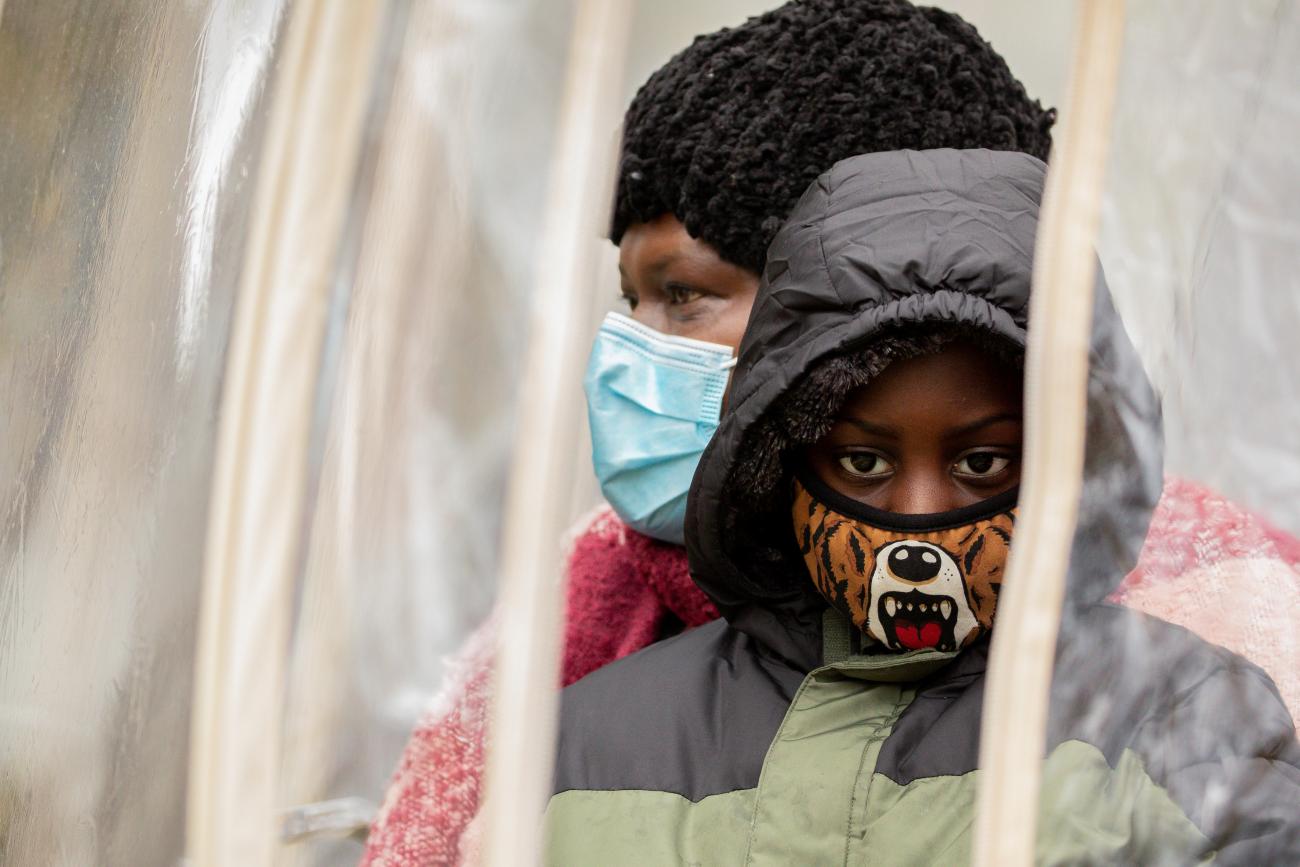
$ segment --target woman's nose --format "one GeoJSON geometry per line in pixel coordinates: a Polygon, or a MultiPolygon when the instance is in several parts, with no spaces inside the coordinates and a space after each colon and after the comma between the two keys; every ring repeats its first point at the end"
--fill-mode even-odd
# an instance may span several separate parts
{"type": "Polygon", "coordinates": [[[638,323],[664,334],[670,334],[670,323],[666,312],[665,305],[651,301],[641,301],[630,313],[631,318],[638,323]]]}

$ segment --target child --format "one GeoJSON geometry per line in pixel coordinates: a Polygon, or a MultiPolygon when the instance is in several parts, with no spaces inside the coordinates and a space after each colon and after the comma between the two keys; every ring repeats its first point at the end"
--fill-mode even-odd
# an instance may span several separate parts
{"type": "MultiPolygon", "coordinates": [[[[555,792],[548,809],[549,861],[558,864],[950,864],[970,859],[985,663],[1009,544],[1014,536],[1021,428],[1019,364],[1026,336],[1030,262],[1045,166],[1024,154],[941,150],[863,155],[840,162],[808,190],[772,245],[723,418],[692,484],[685,530],[693,575],[725,617],[593,673],[565,691],[555,792]]],[[[1260,670],[1176,627],[1101,602],[1132,565],[1160,488],[1158,407],[1103,290],[1095,309],[1085,489],[1052,698],[1040,813],[1037,859],[1044,863],[1300,863],[1300,744],[1274,686],[1260,670]]]]}

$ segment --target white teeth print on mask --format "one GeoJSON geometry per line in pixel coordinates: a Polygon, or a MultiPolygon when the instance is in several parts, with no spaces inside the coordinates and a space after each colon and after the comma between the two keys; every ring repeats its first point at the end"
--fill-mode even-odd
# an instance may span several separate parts
{"type": "Polygon", "coordinates": [[[910,539],[886,544],[876,552],[874,572],[871,576],[868,606],[868,633],[884,645],[901,649],[932,647],[943,650],[954,649],[979,626],[968,599],[961,571],[952,555],[933,544],[910,539]]]}
{"type": "Polygon", "coordinates": [[[637,531],[664,541],[683,544],[686,496],[700,458],[719,421],[722,401],[735,360],[730,347],[660,333],[620,313],[608,313],[594,341],[584,382],[592,440],[593,467],[605,499],[624,522],[637,531]]]}

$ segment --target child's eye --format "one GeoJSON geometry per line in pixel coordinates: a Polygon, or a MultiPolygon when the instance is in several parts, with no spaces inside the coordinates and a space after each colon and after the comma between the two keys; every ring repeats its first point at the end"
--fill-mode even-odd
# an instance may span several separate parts
{"type": "Polygon", "coordinates": [[[703,297],[704,293],[697,289],[679,283],[669,283],[664,288],[669,304],[676,306],[684,305],[703,297]]]}
{"type": "Polygon", "coordinates": [[[842,455],[838,460],[839,466],[848,474],[857,478],[880,478],[889,475],[893,470],[893,465],[879,453],[863,451],[842,455]]]}
{"type": "Polygon", "coordinates": [[[953,467],[953,473],[957,476],[974,479],[984,479],[998,475],[1007,469],[1010,464],[1010,458],[991,451],[977,451],[961,456],[953,467]]]}

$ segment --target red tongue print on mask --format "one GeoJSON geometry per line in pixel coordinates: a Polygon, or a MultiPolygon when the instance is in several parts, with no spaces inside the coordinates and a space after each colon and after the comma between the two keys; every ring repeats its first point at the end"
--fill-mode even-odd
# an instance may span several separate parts
{"type": "Polygon", "coordinates": [[[933,621],[924,622],[919,628],[909,621],[898,619],[894,622],[895,634],[899,643],[909,650],[936,647],[939,643],[942,631],[940,624],[933,621]]]}

